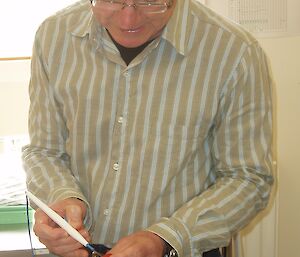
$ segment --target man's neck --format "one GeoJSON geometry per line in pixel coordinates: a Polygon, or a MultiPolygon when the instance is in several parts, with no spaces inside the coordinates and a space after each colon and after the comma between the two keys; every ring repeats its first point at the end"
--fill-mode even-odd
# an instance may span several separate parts
{"type": "Polygon", "coordinates": [[[109,32],[110,31],[107,31],[114,44],[115,44],[119,51],[122,58],[125,62],[127,65],[140,53],[157,37],[155,37],[141,45],[136,47],[130,48],[123,46],[114,40],[114,39],[109,32]]]}

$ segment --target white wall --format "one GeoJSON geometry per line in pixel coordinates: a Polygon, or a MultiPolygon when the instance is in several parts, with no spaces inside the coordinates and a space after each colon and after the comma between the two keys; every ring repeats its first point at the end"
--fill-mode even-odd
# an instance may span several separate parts
{"type": "Polygon", "coordinates": [[[27,1],[20,0],[14,1],[6,0],[0,0],[0,30],[2,35],[10,35],[1,37],[0,44],[0,57],[9,57],[30,56],[35,32],[39,25],[47,16],[51,15],[60,9],[78,0],[26,0],[27,1]]]}
{"type": "Polygon", "coordinates": [[[27,134],[27,121],[29,102],[28,91],[28,87],[30,72],[30,60],[21,60],[19,61],[0,61],[0,125],[0,136],[6,136],[27,134]]]}
{"type": "Polygon", "coordinates": [[[279,205],[278,242],[278,257],[298,257],[300,254],[299,233],[300,235],[300,223],[299,219],[300,215],[300,174],[299,170],[300,150],[299,151],[300,143],[300,35],[299,37],[264,39],[260,40],[271,60],[276,85],[277,103],[277,132],[278,154],[279,205]]]}

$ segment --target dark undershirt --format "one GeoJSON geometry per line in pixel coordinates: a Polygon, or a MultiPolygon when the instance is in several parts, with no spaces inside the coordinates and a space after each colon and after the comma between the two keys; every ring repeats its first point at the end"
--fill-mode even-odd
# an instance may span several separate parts
{"type": "Polygon", "coordinates": [[[128,66],[131,61],[140,53],[144,50],[145,47],[153,41],[153,40],[148,41],[145,43],[137,47],[131,48],[125,47],[116,42],[110,34],[109,32],[108,32],[114,44],[115,44],[119,51],[122,58],[128,66]]]}

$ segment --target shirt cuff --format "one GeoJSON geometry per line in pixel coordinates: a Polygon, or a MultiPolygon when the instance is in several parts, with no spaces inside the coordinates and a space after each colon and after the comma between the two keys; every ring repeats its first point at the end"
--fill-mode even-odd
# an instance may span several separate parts
{"type": "Polygon", "coordinates": [[[62,188],[64,189],[59,189],[53,192],[49,195],[48,201],[49,203],[54,202],[59,200],[63,200],[69,198],[76,198],[83,201],[86,205],[87,211],[86,209],[86,214],[84,220],[84,225],[87,230],[90,230],[92,227],[93,222],[92,217],[92,211],[89,203],[83,194],[71,188],[62,188]]]}
{"type": "Polygon", "coordinates": [[[191,256],[192,252],[191,242],[190,238],[191,238],[189,231],[186,226],[182,222],[177,219],[173,217],[171,218],[163,218],[157,223],[147,228],[146,230],[151,232],[159,236],[171,245],[176,251],[178,255],[178,257],[187,257],[191,256]]]}

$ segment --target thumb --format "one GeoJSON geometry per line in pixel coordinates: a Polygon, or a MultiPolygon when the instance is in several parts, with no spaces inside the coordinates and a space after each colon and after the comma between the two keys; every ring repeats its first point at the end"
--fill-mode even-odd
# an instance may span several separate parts
{"type": "Polygon", "coordinates": [[[75,205],[68,205],[66,208],[66,218],[69,224],[73,227],[78,230],[82,228],[83,226],[83,215],[82,210],[79,206],[75,205]]]}

